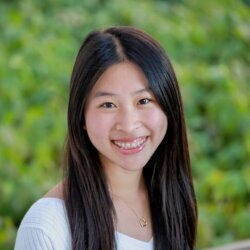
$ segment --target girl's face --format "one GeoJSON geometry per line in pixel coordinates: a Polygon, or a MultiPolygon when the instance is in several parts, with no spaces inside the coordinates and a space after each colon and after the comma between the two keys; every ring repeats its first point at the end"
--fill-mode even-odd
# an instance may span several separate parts
{"type": "Polygon", "coordinates": [[[145,76],[139,67],[129,62],[124,62],[113,65],[104,72],[93,87],[88,98],[85,110],[85,128],[91,142],[99,152],[99,156],[104,168],[120,168],[126,170],[141,170],[149,160],[165,136],[167,129],[167,117],[158,104],[153,94],[149,88],[148,82],[145,76]]]}

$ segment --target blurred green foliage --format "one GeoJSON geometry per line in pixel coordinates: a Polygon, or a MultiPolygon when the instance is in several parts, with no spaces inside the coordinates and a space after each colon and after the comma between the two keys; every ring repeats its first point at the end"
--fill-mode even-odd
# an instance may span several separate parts
{"type": "Polygon", "coordinates": [[[91,0],[78,1],[62,0],[37,0],[9,1],[0,1],[0,191],[0,249],[12,249],[17,228],[24,214],[31,204],[58,181],[63,176],[60,168],[66,128],[66,114],[69,79],[76,54],[85,35],[91,30],[116,25],[132,25],[145,30],[161,42],[172,60],[178,76],[183,95],[189,133],[190,148],[199,209],[198,248],[221,244],[250,237],[250,87],[249,83],[250,41],[250,1],[230,0],[212,1],[186,0],[139,1],[91,0]]]}

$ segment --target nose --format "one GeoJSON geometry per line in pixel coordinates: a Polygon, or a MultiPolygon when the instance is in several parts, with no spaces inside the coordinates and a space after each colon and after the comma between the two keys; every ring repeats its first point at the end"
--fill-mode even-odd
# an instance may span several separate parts
{"type": "Polygon", "coordinates": [[[131,133],[142,126],[142,123],[139,111],[135,108],[130,107],[130,108],[123,109],[118,112],[116,119],[116,124],[115,128],[120,131],[127,133],[131,133]]]}

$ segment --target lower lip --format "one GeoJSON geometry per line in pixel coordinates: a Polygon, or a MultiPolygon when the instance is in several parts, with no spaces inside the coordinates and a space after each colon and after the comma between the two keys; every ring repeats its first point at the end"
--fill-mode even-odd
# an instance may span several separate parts
{"type": "Polygon", "coordinates": [[[131,149],[124,149],[119,147],[115,144],[112,142],[113,145],[116,149],[117,150],[121,153],[125,155],[130,155],[135,154],[141,151],[142,151],[145,146],[145,144],[147,140],[147,137],[143,144],[138,147],[131,149]]]}

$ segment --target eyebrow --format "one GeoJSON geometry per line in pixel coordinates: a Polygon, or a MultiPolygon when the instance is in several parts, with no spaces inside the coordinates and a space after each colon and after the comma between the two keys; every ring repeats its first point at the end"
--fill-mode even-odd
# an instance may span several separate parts
{"type": "MultiPolygon", "coordinates": [[[[95,99],[95,97],[110,96],[117,96],[117,94],[111,92],[101,91],[97,91],[94,96],[95,99]]],[[[148,88],[145,88],[138,90],[134,92],[132,92],[132,95],[141,94],[139,93],[148,92],[152,92],[151,88],[150,87],[146,87],[148,88]]]]}

